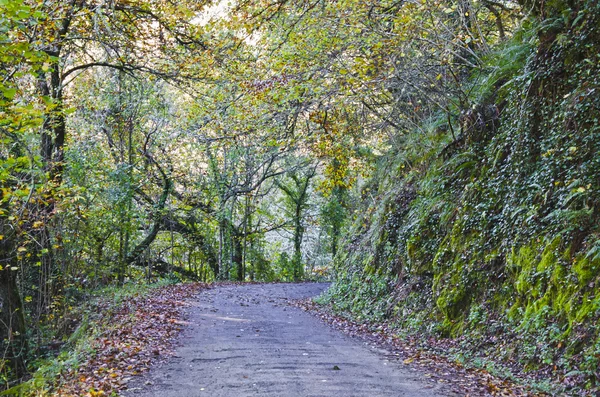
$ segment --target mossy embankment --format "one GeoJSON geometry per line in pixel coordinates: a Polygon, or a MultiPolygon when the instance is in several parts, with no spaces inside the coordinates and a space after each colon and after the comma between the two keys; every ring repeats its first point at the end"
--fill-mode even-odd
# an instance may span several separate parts
{"type": "Polygon", "coordinates": [[[469,91],[476,106],[464,110],[453,129],[463,131],[453,139],[444,116],[428,122],[420,132],[403,136],[403,148],[382,158],[375,175],[361,187],[362,204],[346,236],[345,245],[336,258],[337,281],[329,295],[335,307],[363,318],[392,320],[406,333],[456,338],[466,354],[515,365],[511,368],[535,373],[538,377],[562,385],[564,393],[590,393],[600,390],[600,114],[600,5],[595,1],[580,1],[574,6],[555,1],[542,14],[532,15],[515,36],[487,56],[485,69],[470,79],[469,91]]]}

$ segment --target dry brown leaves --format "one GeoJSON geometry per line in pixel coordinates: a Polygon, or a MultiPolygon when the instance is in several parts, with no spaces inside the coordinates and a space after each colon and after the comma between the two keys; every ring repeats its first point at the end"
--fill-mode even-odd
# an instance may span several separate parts
{"type": "MultiPolygon", "coordinates": [[[[421,341],[404,340],[397,337],[389,325],[385,324],[360,323],[335,315],[326,307],[320,306],[311,300],[294,301],[292,304],[315,315],[328,324],[350,336],[362,339],[372,345],[386,350],[388,359],[402,362],[410,370],[417,371],[434,382],[445,384],[447,389],[462,396],[473,397],[485,396],[506,397],[533,397],[544,396],[544,394],[534,392],[525,387],[495,376],[484,370],[472,368],[467,368],[447,358],[433,352],[423,350],[421,341]]],[[[443,341],[429,341],[440,347],[443,341]]]]}
{"type": "Polygon", "coordinates": [[[156,361],[168,354],[182,326],[182,319],[187,300],[196,295],[201,289],[207,288],[207,284],[195,283],[162,287],[151,292],[149,296],[132,298],[122,304],[117,310],[103,312],[99,322],[105,330],[92,344],[93,351],[77,369],[69,369],[61,374],[55,395],[65,397],[86,397],[108,396],[125,388],[129,379],[148,370],[152,362],[156,361]]]}

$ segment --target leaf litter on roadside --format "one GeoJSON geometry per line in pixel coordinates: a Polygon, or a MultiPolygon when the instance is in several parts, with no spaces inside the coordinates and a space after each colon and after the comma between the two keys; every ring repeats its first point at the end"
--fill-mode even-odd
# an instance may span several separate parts
{"type": "Polygon", "coordinates": [[[126,388],[128,382],[132,377],[147,372],[151,364],[169,353],[182,326],[186,301],[208,286],[200,283],[167,286],[156,289],[147,296],[133,298],[122,303],[118,309],[102,311],[98,322],[104,330],[93,342],[91,352],[77,368],[69,368],[62,372],[54,395],[64,397],[92,397],[113,395],[126,388]]]}
{"type": "MultiPolygon", "coordinates": [[[[476,397],[484,396],[505,397],[531,397],[546,396],[546,394],[535,392],[526,387],[504,379],[494,376],[485,370],[465,367],[458,363],[433,352],[424,350],[418,344],[422,341],[400,339],[389,325],[384,323],[378,324],[354,321],[334,314],[327,306],[322,306],[309,299],[290,301],[290,304],[313,314],[334,328],[339,330],[352,337],[360,338],[373,346],[387,351],[386,357],[391,361],[398,361],[405,365],[411,370],[423,373],[425,377],[434,382],[446,385],[447,389],[461,396],[476,397]]],[[[430,344],[443,345],[443,341],[429,340],[430,344]]]]}

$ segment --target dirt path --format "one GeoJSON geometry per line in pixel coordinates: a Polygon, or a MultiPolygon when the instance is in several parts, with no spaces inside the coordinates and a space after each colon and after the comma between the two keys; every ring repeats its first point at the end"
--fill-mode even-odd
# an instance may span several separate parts
{"type": "Polygon", "coordinates": [[[129,396],[192,397],[196,396],[219,397],[269,396],[279,397],[336,396],[419,396],[428,397],[450,395],[428,380],[419,378],[415,372],[409,372],[398,364],[387,360],[383,354],[330,328],[313,316],[286,304],[286,299],[299,299],[317,295],[327,288],[327,284],[267,284],[218,287],[202,292],[189,317],[190,324],[183,333],[180,346],[168,362],[155,368],[124,395],[129,396]]]}

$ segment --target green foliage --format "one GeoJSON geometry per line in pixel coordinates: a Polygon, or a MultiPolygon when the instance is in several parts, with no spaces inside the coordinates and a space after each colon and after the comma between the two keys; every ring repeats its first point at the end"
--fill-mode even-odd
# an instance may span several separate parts
{"type": "Polygon", "coordinates": [[[277,261],[275,265],[279,276],[282,281],[292,281],[294,272],[294,265],[293,261],[286,252],[281,252],[277,261]]]}
{"type": "Polygon", "coordinates": [[[359,274],[346,274],[342,275],[338,274],[338,280],[344,280],[337,282],[320,298],[322,302],[330,302],[333,306],[334,310],[353,313],[358,319],[365,320],[372,320],[376,321],[384,318],[388,309],[388,304],[387,299],[390,295],[390,285],[387,277],[372,274],[362,278],[359,274]]]}
{"type": "MultiPolygon", "coordinates": [[[[46,178],[35,149],[36,134],[43,122],[42,115],[45,109],[52,107],[52,101],[45,97],[39,102],[33,92],[33,88],[21,83],[42,70],[49,59],[48,55],[36,48],[27,38],[27,34],[44,15],[22,0],[0,2],[0,352],[0,388],[3,388],[16,378],[24,375],[26,371],[26,361],[29,350],[25,309],[17,280],[19,275],[28,274],[28,264],[40,261],[41,254],[36,248],[38,242],[35,237],[45,226],[45,220],[39,220],[39,207],[32,204],[45,199],[44,193],[52,188],[44,184],[46,178]]],[[[34,300],[31,295],[24,297],[25,302],[34,300]]]]}
{"type": "Polygon", "coordinates": [[[463,338],[465,351],[479,349],[476,340],[493,337],[503,340],[502,344],[486,348],[487,354],[520,362],[523,369],[543,371],[551,367],[567,375],[577,386],[598,390],[598,373],[591,368],[597,363],[597,341],[599,337],[600,300],[597,291],[600,275],[598,248],[599,196],[597,177],[600,173],[598,122],[600,118],[598,52],[600,44],[599,27],[600,10],[595,2],[582,2],[579,14],[564,13],[567,22],[550,28],[546,23],[526,21],[512,38],[492,49],[484,58],[483,67],[471,74],[465,84],[470,87],[471,109],[462,109],[461,134],[448,143],[451,132],[442,115],[435,124],[425,118],[420,125],[437,124],[436,129],[418,129],[400,138],[399,142],[434,142],[433,149],[421,146],[400,146],[381,161],[374,177],[362,187],[377,199],[364,201],[343,242],[344,251],[337,259],[337,280],[329,301],[337,307],[363,317],[363,307],[386,308],[378,311],[399,324],[406,333],[426,333],[463,338]],[[364,287],[375,276],[390,283],[387,290],[364,287]],[[485,110],[491,106],[500,112],[500,117],[487,122],[485,110]],[[484,123],[470,125],[472,114],[478,114],[484,123]],[[439,125],[447,129],[440,140],[439,125]]]}

